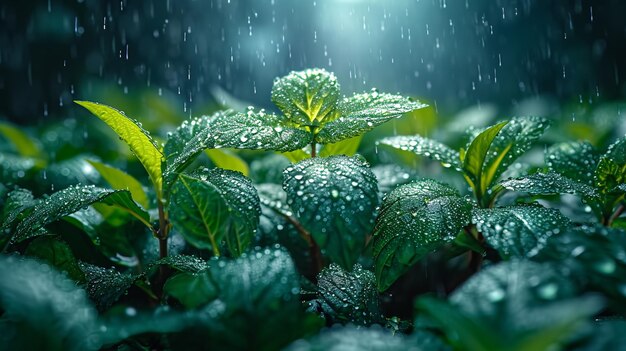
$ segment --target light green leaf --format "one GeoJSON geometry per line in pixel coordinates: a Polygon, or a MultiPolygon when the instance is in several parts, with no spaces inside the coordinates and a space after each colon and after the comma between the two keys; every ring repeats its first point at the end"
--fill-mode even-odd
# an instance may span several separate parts
{"type": "MultiPolygon", "coordinates": [[[[487,189],[481,186],[487,181],[483,181],[483,170],[489,166],[486,163],[489,150],[497,135],[508,122],[509,121],[505,121],[488,128],[473,139],[467,150],[464,154],[462,167],[469,184],[474,190],[477,196],[481,196],[487,189]]],[[[501,151],[506,154],[512,145],[511,145],[501,151]]],[[[497,167],[500,162],[491,164],[497,167]]]]}
{"type": "Polygon", "coordinates": [[[599,195],[594,188],[586,184],[575,181],[557,173],[549,172],[551,173],[536,173],[519,178],[503,180],[500,185],[509,190],[527,193],[531,195],[569,194],[580,195],[588,199],[597,199],[599,195]]]}
{"type": "Polygon", "coordinates": [[[569,220],[556,209],[550,209],[538,206],[512,206],[508,207],[485,209],[475,209],[472,214],[472,221],[490,246],[497,250],[504,257],[533,257],[545,246],[548,238],[564,231],[570,224],[569,220]]]}
{"type": "Polygon", "coordinates": [[[380,93],[375,90],[369,93],[357,94],[351,97],[343,99],[339,107],[341,113],[340,117],[324,125],[319,131],[316,137],[316,141],[321,144],[334,143],[349,138],[361,135],[377,126],[395,118],[399,118],[405,113],[426,107],[428,105],[401,96],[384,93],[380,93]]]}
{"type": "Polygon", "coordinates": [[[250,171],[247,163],[234,152],[232,150],[224,149],[209,149],[205,151],[207,155],[216,166],[223,169],[235,171],[242,173],[245,176],[249,176],[250,171]]]}
{"type": "Polygon", "coordinates": [[[209,170],[201,170],[191,175],[181,174],[178,181],[172,189],[170,212],[170,219],[189,243],[199,248],[212,249],[215,255],[219,255],[222,242],[224,240],[231,254],[237,256],[242,254],[251,242],[258,225],[260,210],[259,199],[256,190],[249,179],[237,172],[229,171],[217,168],[209,170]]]}
{"type": "Polygon", "coordinates": [[[564,142],[553,145],[545,151],[545,161],[550,171],[558,173],[575,181],[589,185],[593,184],[594,171],[599,160],[599,155],[596,149],[588,142],[564,142]]]}
{"type": "Polygon", "coordinates": [[[316,242],[326,253],[331,260],[346,269],[351,269],[364,246],[366,237],[373,225],[376,207],[378,202],[376,179],[366,163],[359,157],[334,156],[326,158],[313,158],[305,160],[287,168],[284,173],[285,177],[283,187],[287,193],[288,203],[298,220],[311,234],[316,242]]]}
{"type": "Polygon", "coordinates": [[[46,225],[92,204],[100,202],[123,209],[128,212],[147,226],[151,228],[149,214],[142,209],[133,201],[129,192],[125,190],[113,190],[100,188],[93,186],[72,186],[55,193],[44,199],[39,200],[34,207],[32,212],[23,219],[17,226],[16,234],[12,240],[18,242],[28,238],[32,233],[46,225]]]}
{"type": "Polygon", "coordinates": [[[126,172],[116,168],[94,160],[87,160],[113,188],[120,190],[126,189],[131,193],[134,200],[145,209],[149,208],[148,198],[140,182],[126,172]]]}
{"type": "Polygon", "coordinates": [[[311,157],[311,155],[302,149],[298,149],[298,150],[291,151],[282,153],[280,154],[282,155],[288,159],[291,163],[296,163],[309,158],[311,157]]]}
{"type": "Polygon", "coordinates": [[[470,221],[471,204],[461,197],[458,192],[449,186],[432,180],[423,180],[397,187],[384,198],[376,223],[372,240],[373,254],[375,261],[375,272],[379,291],[384,291],[414,264],[425,255],[435,250],[447,242],[453,241],[463,226],[467,225],[470,221]]]}
{"type": "Polygon", "coordinates": [[[317,309],[317,304],[330,324],[339,323],[349,323],[367,326],[375,323],[383,324],[384,318],[380,309],[374,274],[364,269],[358,264],[349,272],[342,269],[339,265],[332,263],[318,275],[318,298],[310,302],[313,309],[317,309]]]}
{"type": "Polygon", "coordinates": [[[626,183],[626,137],[623,137],[610,145],[606,153],[601,158],[598,164],[595,174],[595,184],[603,194],[607,194],[611,193],[621,184],[626,183]]]}
{"type": "Polygon", "coordinates": [[[357,152],[362,139],[362,135],[343,140],[336,143],[328,144],[324,145],[322,149],[319,154],[320,157],[326,157],[336,155],[340,155],[353,156],[357,152]]]}
{"type": "Polygon", "coordinates": [[[161,199],[162,181],[161,163],[163,159],[163,155],[148,133],[141,127],[139,123],[129,118],[119,111],[111,107],[97,103],[85,101],[76,101],[76,103],[84,107],[107,124],[122,140],[128,144],[133,154],[137,157],[148,173],[157,193],[157,197],[161,199]]]}
{"type": "Polygon", "coordinates": [[[302,71],[292,71],[286,76],[275,81],[272,90],[272,100],[277,107],[283,112],[286,120],[296,125],[307,126],[318,126],[336,118],[338,114],[337,107],[340,96],[340,87],[334,74],[330,73],[323,69],[309,69],[302,71]]]}
{"type": "Polygon", "coordinates": [[[412,152],[418,155],[427,157],[441,162],[444,167],[451,167],[461,170],[460,157],[458,152],[441,143],[434,140],[415,135],[416,136],[398,136],[385,138],[377,142],[378,145],[386,145],[398,149],[412,152]]]}
{"type": "Polygon", "coordinates": [[[2,328],[0,335],[0,345],[6,350],[40,350],[61,351],[98,350],[101,346],[98,334],[97,315],[95,309],[90,305],[85,293],[72,281],[46,264],[16,256],[0,256],[0,308],[3,312],[0,321],[2,328]]]}
{"type": "Polygon", "coordinates": [[[20,156],[30,158],[43,159],[44,156],[38,146],[33,139],[15,126],[8,123],[0,122],[0,134],[10,141],[20,156]]]}

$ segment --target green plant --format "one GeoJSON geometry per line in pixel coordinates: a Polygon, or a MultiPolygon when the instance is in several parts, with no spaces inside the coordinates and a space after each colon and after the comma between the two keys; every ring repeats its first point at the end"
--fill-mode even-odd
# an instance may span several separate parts
{"type": "MultiPolygon", "coordinates": [[[[0,338],[6,348],[91,349],[147,349],[312,350],[357,346],[373,349],[484,350],[514,350],[589,349],[618,344],[625,325],[619,321],[593,322],[598,316],[622,317],[626,300],[626,235],[623,216],[626,188],[626,137],[615,141],[603,155],[587,142],[561,142],[545,146],[545,167],[533,157],[549,120],[539,117],[516,117],[485,128],[470,128],[466,145],[458,150],[422,136],[391,135],[376,126],[396,118],[407,124],[433,113],[417,100],[375,91],[342,98],[335,75],[318,68],[292,73],[275,81],[271,97],[280,113],[251,108],[242,111],[226,110],[188,120],[154,137],[122,112],[98,103],[77,101],[101,120],[67,121],[22,131],[8,123],[0,124],[0,321],[6,331],[0,338]],[[421,177],[426,166],[409,169],[393,160],[398,149],[439,161],[444,166],[438,180],[421,177]],[[379,138],[374,153],[365,141],[379,138]],[[106,124],[118,138],[98,129],[106,124]],[[577,202],[559,194],[574,194],[582,200],[577,202]],[[592,213],[594,218],[570,216],[579,213],[592,213]],[[596,329],[611,335],[598,339],[596,329]],[[518,166],[529,159],[536,167],[518,166]],[[344,324],[321,331],[322,325],[344,324]]],[[[399,131],[414,134],[415,126],[399,131]]]]}

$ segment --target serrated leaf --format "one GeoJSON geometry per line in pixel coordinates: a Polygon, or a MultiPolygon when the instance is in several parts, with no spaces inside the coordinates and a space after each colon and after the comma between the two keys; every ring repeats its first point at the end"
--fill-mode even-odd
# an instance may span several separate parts
{"type": "Polygon", "coordinates": [[[11,142],[15,149],[22,157],[43,159],[44,158],[42,153],[38,146],[30,136],[19,129],[15,126],[4,122],[0,122],[0,134],[5,138],[11,142]]]}
{"type": "Polygon", "coordinates": [[[59,270],[67,273],[68,277],[77,282],[83,282],[85,278],[71,249],[65,242],[56,237],[39,237],[31,242],[26,249],[25,254],[32,257],[36,257],[44,261],[59,270]]]}
{"type": "Polygon", "coordinates": [[[326,157],[330,156],[337,155],[353,156],[357,152],[361,142],[362,135],[347,139],[334,143],[324,145],[322,149],[319,154],[320,157],[326,157]]]}
{"type": "MultiPolygon", "coordinates": [[[[487,189],[483,185],[483,178],[488,177],[488,175],[483,176],[483,172],[494,165],[497,167],[499,163],[488,165],[486,162],[491,145],[500,131],[509,121],[505,121],[488,128],[479,134],[473,139],[468,148],[463,155],[462,168],[467,179],[470,185],[475,191],[477,196],[481,196],[487,189]]],[[[512,145],[510,145],[502,151],[506,154],[512,145]]]]}
{"type": "Polygon", "coordinates": [[[220,169],[205,169],[191,175],[181,174],[178,181],[172,189],[170,212],[170,219],[189,243],[199,248],[212,249],[215,255],[219,255],[222,241],[226,242],[229,252],[236,256],[241,255],[249,245],[256,230],[260,214],[260,208],[258,195],[250,180],[239,173],[220,169]]]}
{"type": "Polygon", "coordinates": [[[310,303],[313,309],[319,308],[331,324],[338,323],[349,323],[367,326],[376,323],[382,323],[384,319],[379,306],[378,293],[375,283],[375,277],[373,273],[362,268],[360,264],[355,265],[352,271],[345,271],[339,265],[332,263],[318,275],[318,288],[317,299],[310,303]]]}
{"type": "Polygon", "coordinates": [[[137,277],[130,274],[123,274],[114,269],[110,268],[109,269],[81,262],[78,264],[85,276],[86,282],[86,290],[90,298],[100,311],[106,310],[116,302],[133,284],[137,277]]]}
{"type": "Polygon", "coordinates": [[[204,151],[211,160],[215,166],[223,169],[230,170],[242,173],[245,176],[249,176],[250,171],[248,166],[246,162],[235,153],[233,151],[226,149],[209,149],[204,151]]]}
{"type": "Polygon", "coordinates": [[[417,306],[436,321],[454,345],[470,351],[487,350],[504,350],[521,351],[544,350],[557,346],[569,338],[584,325],[589,318],[600,310],[603,304],[601,299],[596,296],[577,297],[575,287],[551,265],[524,261],[513,260],[488,267],[476,274],[450,296],[450,305],[433,299],[421,299],[417,306]]]}
{"type": "Polygon", "coordinates": [[[472,214],[472,221],[490,246],[497,250],[504,257],[532,257],[542,250],[550,236],[563,232],[570,224],[569,220],[556,209],[550,209],[538,206],[512,206],[507,207],[484,209],[475,209],[472,214]]]}
{"type": "Polygon", "coordinates": [[[507,169],[515,160],[529,150],[542,135],[549,125],[548,121],[542,117],[515,117],[508,122],[501,130],[491,144],[489,151],[485,160],[481,185],[482,189],[486,191],[507,169]]]}
{"type": "Polygon", "coordinates": [[[575,181],[589,185],[593,185],[593,171],[597,166],[599,158],[598,152],[590,143],[586,142],[564,142],[553,145],[545,151],[545,161],[550,171],[560,174],[575,181]]]}
{"type": "Polygon", "coordinates": [[[79,289],[75,283],[49,266],[32,260],[13,256],[0,256],[0,307],[3,311],[0,321],[2,328],[0,335],[0,344],[6,350],[49,350],[54,351],[77,350],[97,350],[101,347],[98,335],[96,311],[91,307],[83,290],[79,289]]]}
{"type": "Polygon", "coordinates": [[[389,331],[380,327],[360,328],[353,326],[348,326],[342,327],[336,326],[332,328],[324,331],[309,340],[299,340],[288,347],[285,351],[354,351],[358,350],[377,351],[404,351],[408,350],[423,351],[431,350],[434,351],[447,350],[440,342],[441,348],[434,347],[430,348],[425,346],[435,346],[435,342],[421,346],[419,342],[413,342],[402,334],[393,334],[389,331]]]}
{"type": "Polygon", "coordinates": [[[351,97],[343,99],[339,105],[340,117],[332,121],[325,124],[320,130],[316,137],[316,141],[321,144],[335,143],[339,141],[361,135],[377,126],[395,118],[399,118],[405,113],[423,108],[429,106],[418,101],[414,101],[403,96],[384,93],[380,93],[375,90],[369,93],[357,94],[351,97]]]}
{"type": "Polygon", "coordinates": [[[432,180],[424,180],[399,186],[388,194],[383,200],[373,233],[372,243],[378,289],[384,291],[422,257],[438,248],[447,242],[453,241],[461,228],[470,222],[471,205],[459,195],[457,191],[449,186],[432,180]]]}
{"type": "Polygon", "coordinates": [[[92,165],[109,184],[114,189],[122,190],[125,189],[129,191],[135,201],[145,209],[149,207],[148,198],[140,182],[126,172],[116,168],[94,160],[88,160],[87,162],[92,165]]]}
{"type": "Polygon", "coordinates": [[[272,101],[284,114],[286,120],[297,125],[308,126],[318,126],[330,120],[335,119],[338,113],[337,107],[340,96],[340,87],[334,74],[330,73],[323,69],[309,69],[302,71],[292,71],[286,76],[275,81],[272,90],[272,101]]]}
{"type": "Polygon", "coordinates": [[[346,269],[350,269],[355,262],[364,246],[366,236],[373,226],[375,209],[378,203],[376,179],[366,163],[360,157],[333,156],[328,158],[313,158],[305,160],[287,168],[284,173],[285,178],[283,187],[287,193],[287,202],[300,222],[310,233],[316,242],[326,253],[329,258],[346,269]]]}
{"type": "Polygon", "coordinates": [[[461,169],[460,157],[458,152],[441,143],[434,140],[415,135],[416,136],[398,136],[385,138],[377,142],[377,144],[387,145],[400,150],[409,151],[421,156],[424,156],[441,162],[444,167],[452,167],[456,169],[461,169]]]}
{"type": "Polygon", "coordinates": [[[500,185],[509,190],[527,193],[531,195],[569,194],[580,195],[589,199],[593,199],[598,198],[598,194],[594,188],[588,185],[570,179],[560,174],[551,172],[552,173],[537,173],[514,179],[508,179],[501,182],[500,185]]]}
{"type": "Polygon", "coordinates": [[[31,213],[27,216],[18,224],[15,237],[12,239],[18,242],[28,238],[30,234],[38,229],[63,217],[73,213],[89,205],[99,202],[118,207],[128,212],[147,226],[151,228],[149,214],[142,209],[133,201],[129,192],[125,190],[115,190],[105,189],[93,186],[72,186],[52,194],[46,198],[39,201],[31,213]]]}
{"type": "Polygon", "coordinates": [[[108,125],[130,148],[133,153],[139,160],[146,170],[154,186],[159,198],[162,190],[162,176],[161,165],[163,156],[156,144],[145,130],[136,121],[132,120],[119,111],[109,106],[97,103],[85,101],[76,101],[76,103],[84,107],[108,125]]]}

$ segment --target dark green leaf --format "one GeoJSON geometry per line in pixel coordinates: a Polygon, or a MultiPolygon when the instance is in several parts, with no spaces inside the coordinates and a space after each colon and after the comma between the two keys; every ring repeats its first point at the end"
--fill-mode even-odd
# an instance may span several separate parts
{"type": "Polygon", "coordinates": [[[471,205],[459,195],[457,191],[449,186],[432,180],[424,180],[399,186],[386,196],[381,206],[374,231],[372,242],[375,261],[375,271],[379,290],[384,291],[424,255],[435,250],[445,243],[453,240],[462,228],[470,222],[471,205]]]}
{"type": "Polygon", "coordinates": [[[199,248],[212,249],[215,254],[219,256],[221,243],[225,241],[231,254],[240,256],[250,243],[257,228],[260,214],[260,208],[258,195],[250,180],[240,173],[219,169],[205,169],[191,175],[181,174],[178,181],[172,189],[172,194],[170,210],[170,217],[173,223],[189,243],[199,248]]]}
{"type": "Polygon", "coordinates": [[[418,155],[427,157],[441,162],[446,167],[452,167],[456,169],[461,169],[460,158],[459,153],[445,145],[434,140],[415,135],[416,136],[398,136],[385,138],[377,142],[377,144],[387,145],[401,150],[413,152],[418,155]]]}
{"type": "Polygon", "coordinates": [[[38,167],[36,159],[23,157],[2,152],[0,152],[0,182],[7,184],[10,183],[17,183],[31,176],[38,167]]]}
{"type": "Polygon", "coordinates": [[[548,238],[565,230],[570,224],[568,219],[555,209],[550,209],[538,206],[513,206],[508,207],[485,209],[474,209],[472,216],[472,221],[490,246],[497,250],[504,257],[531,257],[537,254],[545,245],[548,238]]]}
{"type": "Polygon", "coordinates": [[[96,311],[91,307],[83,290],[77,288],[75,283],[49,266],[29,259],[23,259],[13,256],[0,256],[0,308],[3,312],[0,321],[2,332],[0,336],[0,345],[7,350],[46,350],[55,351],[78,350],[97,350],[101,347],[98,335],[96,311]]]}
{"type": "Polygon", "coordinates": [[[399,185],[406,184],[419,178],[415,170],[392,164],[388,164],[386,165],[378,165],[371,168],[376,177],[378,182],[379,193],[382,195],[386,194],[399,185]]]}
{"type": "Polygon", "coordinates": [[[250,165],[251,178],[256,184],[267,183],[282,184],[283,178],[283,170],[291,164],[287,158],[278,154],[270,154],[264,157],[260,157],[252,161],[250,165]]]}
{"type": "Polygon", "coordinates": [[[105,310],[115,303],[132,285],[137,278],[133,275],[121,273],[114,269],[110,268],[109,269],[81,262],[80,267],[85,276],[87,282],[86,287],[87,292],[90,298],[96,305],[99,310],[105,310]]]}
{"type": "Polygon", "coordinates": [[[48,167],[40,172],[42,180],[40,187],[44,192],[54,191],[56,189],[63,189],[73,185],[99,184],[102,181],[99,172],[87,161],[94,158],[82,155],[78,155],[49,165],[48,167]]]}
{"type": "Polygon", "coordinates": [[[163,288],[166,293],[175,298],[188,308],[196,308],[206,304],[218,297],[218,288],[212,280],[213,278],[211,274],[200,272],[198,273],[180,273],[167,280],[163,288]]]}
{"type": "Polygon", "coordinates": [[[309,126],[318,126],[329,120],[335,119],[338,114],[337,107],[340,96],[340,87],[334,74],[330,73],[323,69],[310,69],[302,71],[292,71],[290,74],[275,81],[272,90],[272,101],[284,114],[286,120],[296,125],[309,126]]]}
{"type": "Polygon", "coordinates": [[[328,158],[313,158],[302,161],[286,169],[283,187],[287,193],[288,204],[301,224],[309,231],[319,246],[324,250],[330,259],[349,270],[355,262],[364,246],[366,237],[373,225],[376,207],[378,202],[376,178],[363,160],[359,157],[333,156],[328,158]]]}
{"type": "Polygon", "coordinates": [[[79,266],[77,261],[69,246],[63,241],[56,237],[39,237],[30,243],[25,252],[26,255],[39,258],[59,270],[67,273],[68,277],[77,282],[83,282],[85,278],[83,273],[79,266]]]}
{"type": "Polygon", "coordinates": [[[553,145],[545,151],[545,161],[551,172],[555,172],[578,182],[588,185],[592,185],[593,181],[594,171],[597,166],[599,155],[595,148],[588,142],[564,142],[553,145]]]}
{"type": "Polygon", "coordinates": [[[607,350],[622,351],[626,350],[626,321],[622,320],[595,321],[591,327],[586,339],[570,349],[573,351],[605,351],[607,350]]]}
{"type": "Polygon", "coordinates": [[[148,226],[150,226],[148,213],[143,210],[133,201],[129,192],[125,190],[112,190],[100,188],[93,186],[72,186],[55,193],[44,199],[40,200],[31,213],[22,220],[17,227],[16,234],[13,240],[17,241],[21,241],[29,237],[32,232],[42,227],[63,217],[73,213],[94,203],[100,202],[127,210],[131,214],[148,226]]]}
{"type": "Polygon", "coordinates": [[[405,97],[384,93],[380,93],[375,90],[369,93],[357,94],[351,97],[343,99],[339,107],[340,111],[340,117],[323,125],[316,137],[316,141],[322,144],[335,143],[339,141],[361,135],[377,126],[395,118],[399,118],[405,113],[429,106],[418,101],[414,101],[405,97]]]}
{"type": "Polygon", "coordinates": [[[375,283],[375,277],[373,273],[364,269],[357,263],[351,272],[347,272],[333,262],[329,267],[325,268],[318,276],[318,299],[311,302],[312,309],[319,309],[331,323],[352,323],[358,325],[370,325],[376,323],[382,324],[384,320],[379,307],[378,294],[375,283]]]}
{"type": "Polygon", "coordinates": [[[168,256],[155,262],[155,265],[166,265],[179,271],[183,272],[192,273],[196,273],[207,268],[208,268],[208,263],[204,260],[196,256],[188,255],[175,255],[173,256],[168,256]]]}
{"type": "Polygon", "coordinates": [[[22,218],[29,213],[30,210],[34,207],[37,202],[30,191],[25,189],[18,188],[8,193],[0,215],[2,222],[0,226],[0,232],[4,232],[4,230],[12,228],[18,219],[22,218]]]}
{"type": "Polygon", "coordinates": [[[588,199],[594,199],[598,198],[598,194],[594,188],[581,182],[575,181],[560,174],[551,172],[552,173],[537,173],[519,178],[505,180],[500,183],[506,189],[519,192],[524,192],[533,195],[568,194],[580,195],[588,199]]]}

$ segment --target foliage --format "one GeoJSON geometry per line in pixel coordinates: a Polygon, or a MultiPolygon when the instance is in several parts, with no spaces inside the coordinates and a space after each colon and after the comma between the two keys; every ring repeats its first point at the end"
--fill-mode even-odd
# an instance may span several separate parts
{"type": "Polygon", "coordinates": [[[291,73],[275,81],[271,99],[278,113],[252,107],[240,112],[226,109],[168,126],[152,136],[138,122],[113,108],[99,103],[77,102],[99,118],[72,120],[22,130],[8,123],[0,122],[0,326],[0,347],[9,349],[226,350],[494,350],[617,349],[623,338],[626,297],[626,136],[602,144],[542,136],[551,122],[545,117],[518,117],[469,128],[460,138],[456,126],[434,125],[436,112],[415,99],[374,91],[343,97],[336,77],[321,68],[291,73]],[[387,129],[376,127],[395,118],[398,123],[387,129]],[[96,132],[100,127],[111,127],[113,134],[96,132]],[[417,131],[435,136],[436,140],[413,134],[417,131]]]}

